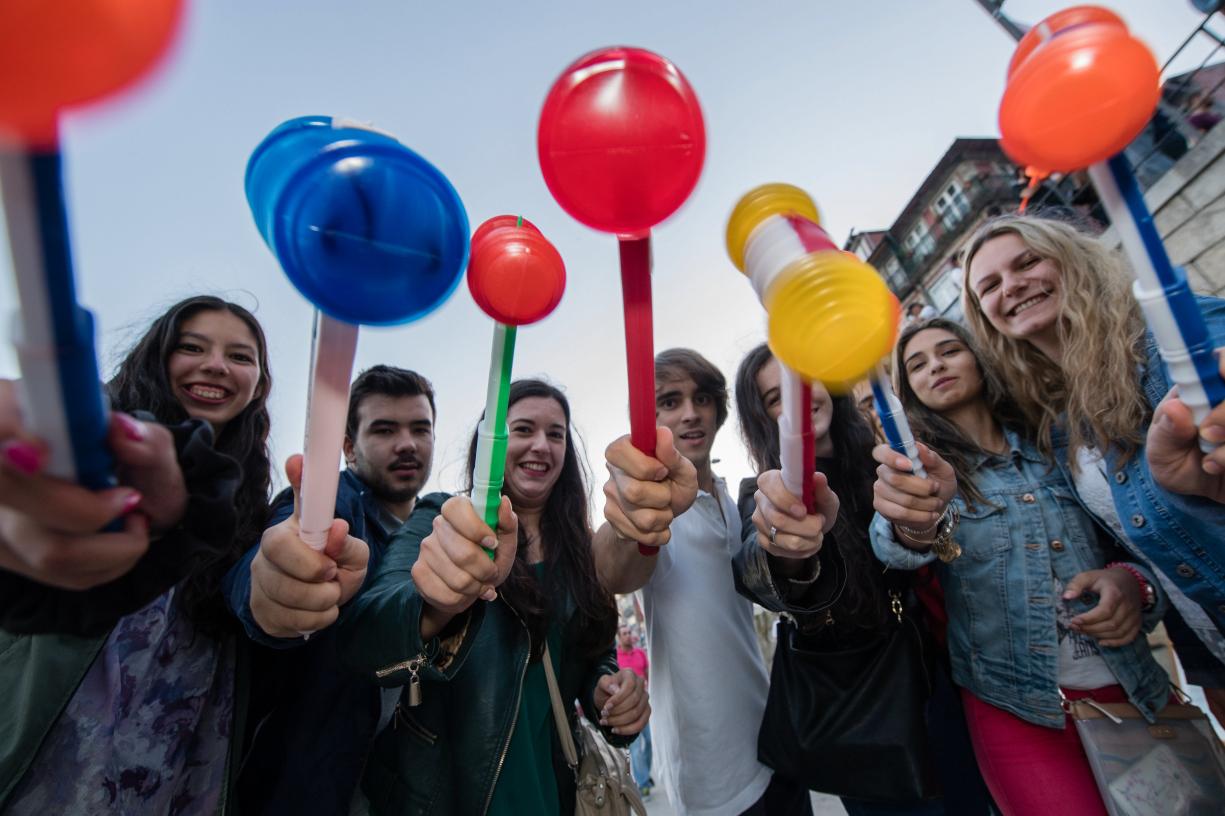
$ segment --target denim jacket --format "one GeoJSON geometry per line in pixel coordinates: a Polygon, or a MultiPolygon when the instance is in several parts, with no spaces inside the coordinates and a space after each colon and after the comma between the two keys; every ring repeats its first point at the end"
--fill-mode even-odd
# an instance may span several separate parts
{"type": "MultiPolygon", "coordinates": [[[[1200,497],[1168,492],[1153,480],[1143,445],[1121,468],[1117,452],[1108,453],[1106,463],[1115,507],[1132,544],[1150,558],[1187,596],[1201,605],[1221,630],[1225,632],[1225,505],[1200,497]]],[[[1146,364],[1140,381],[1147,401],[1154,409],[1172,387],[1152,334],[1147,334],[1145,340],[1146,364]]],[[[1225,346],[1225,299],[1199,297],[1198,301],[1215,348],[1225,346]]],[[[1065,435],[1057,431],[1053,437],[1055,460],[1070,484],[1069,460],[1072,456],[1065,435]]]]}
{"type": "MultiPolygon", "coordinates": [[[[1009,430],[1010,455],[982,456],[974,467],[974,482],[987,501],[969,508],[960,494],[954,500],[962,518],[955,537],[963,554],[949,564],[936,563],[949,615],[948,638],[954,681],[984,701],[1039,725],[1062,728],[1065,722],[1058,689],[1058,649],[1053,576],[1066,584],[1076,575],[1118,559],[1114,541],[1082,506],[1059,471],[1048,466],[1037,448],[1009,430]]],[[[1143,635],[1124,647],[1101,647],[1101,655],[1131,701],[1151,720],[1168,699],[1168,677],[1151,655],[1143,635]]],[[[913,551],[896,541],[890,523],[878,514],[870,527],[873,547],[880,561],[893,568],[914,569],[934,561],[934,554],[913,551]]],[[[1143,617],[1146,632],[1164,615],[1167,599],[1158,591],[1158,604],[1143,617]]],[[[1073,615],[1086,611],[1096,603],[1077,598],[1067,603],[1073,615]]],[[[1141,566],[1133,565],[1147,576],[1156,589],[1156,581],[1141,566]]]]}

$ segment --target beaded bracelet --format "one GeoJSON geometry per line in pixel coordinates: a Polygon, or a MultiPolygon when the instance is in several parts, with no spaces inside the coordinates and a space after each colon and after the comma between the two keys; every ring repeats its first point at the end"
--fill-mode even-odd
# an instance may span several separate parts
{"type": "Polygon", "coordinates": [[[1133,576],[1139,585],[1143,601],[1141,606],[1142,611],[1150,611],[1156,604],[1156,594],[1154,589],[1145,577],[1137,568],[1130,564],[1125,562],[1111,562],[1106,565],[1105,569],[1117,568],[1125,570],[1133,576]]]}

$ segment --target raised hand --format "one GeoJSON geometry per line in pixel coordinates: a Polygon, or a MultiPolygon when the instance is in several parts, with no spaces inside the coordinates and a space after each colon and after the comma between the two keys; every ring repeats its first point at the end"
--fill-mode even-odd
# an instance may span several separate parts
{"type": "Polygon", "coordinates": [[[422,541],[419,557],[412,568],[413,583],[428,606],[422,615],[421,638],[428,640],[440,632],[452,618],[466,610],[479,599],[491,601],[497,598],[496,589],[509,575],[517,550],[518,522],[507,496],[502,498],[496,535],[478,515],[467,497],[455,496],[444,503],[441,513],[434,519],[432,533],[422,541]],[[494,550],[492,561],[485,550],[494,550]]]}
{"type": "MultiPolygon", "coordinates": [[[[1166,490],[1182,494],[1202,496],[1225,504],[1225,402],[1217,406],[1197,428],[1190,410],[1178,397],[1178,390],[1175,386],[1158,406],[1148,431],[1145,452],[1154,480],[1166,490]],[[1211,453],[1204,454],[1200,446],[1200,439],[1217,446],[1211,453]]],[[[1221,376],[1225,378],[1225,349],[1217,351],[1221,369],[1221,376]]]]}
{"type": "Polygon", "coordinates": [[[821,548],[825,534],[833,527],[839,508],[839,499],[830,488],[826,477],[819,472],[814,475],[814,496],[817,512],[809,516],[801,498],[794,495],[784,486],[781,471],[771,469],[758,476],[755,496],[756,508],[752,516],[760,547],[773,556],[788,559],[805,559],[817,554],[821,548]]]}
{"type": "Polygon", "coordinates": [[[251,564],[251,584],[250,607],[255,621],[266,634],[275,637],[295,637],[324,629],[336,620],[340,609],[359,589],[365,577],[370,550],[365,542],[348,534],[349,524],[344,520],[334,519],[323,551],[316,551],[301,540],[299,533],[299,500],[302,470],[302,455],[296,454],[286,461],[286,475],[294,493],[295,512],[284,521],[264,531],[257,554],[251,564]]]}
{"type": "Polygon", "coordinates": [[[698,486],[696,468],[676,449],[671,431],[664,427],[658,427],[655,456],[649,456],[634,448],[628,435],[619,438],[608,446],[605,453],[610,476],[604,487],[606,519],[621,540],[653,547],[665,546],[670,538],[670,526],[674,518],[688,509],[696,498],[698,486]]]}
{"type": "Polygon", "coordinates": [[[926,528],[934,526],[957,491],[956,475],[951,465],[924,444],[916,442],[920,459],[927,473],[926,480],[912,473],[910,460],[887,445],[878,445],[873,450],[873,458],[879,463],[874,490],[873,506],[882,516],[895,524],[915,528],[926,528]]]}
{"type": "MultiPolygon", "coordinates": [[[[137,509],[159,517],[159,521],[178,521],[173,501],[147,503],[141,491],[125,486],[95,492],[42,473],[48,454],[42,442],[29,436],[24,429],[14,382],[0,379],[0,568],[48,585],[71,590],[84,590],[112,581],[129,571],[147,551],[150,543],[149,519],[137,509]],[[112,532],[98,532],[121,517],[122,529],[112,532]]],[[[128,461],[146,459],[170,464],[162,470],[162,477],[170,481],[169,471],[178,474],[172,442],[166,429],[150,425],[144,440],[125,440],[121,425],[128,419],[116,414],[112,420],[111,438],[121,465],[128,461]]]]}

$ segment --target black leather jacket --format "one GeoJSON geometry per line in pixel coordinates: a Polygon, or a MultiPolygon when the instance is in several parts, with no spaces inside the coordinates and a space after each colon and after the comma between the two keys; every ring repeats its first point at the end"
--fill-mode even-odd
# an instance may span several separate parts
{"type": "Polygon", "coordinates": [[[796,585],[778,577],[772,567],[773,557],[760,548],[751,518],[755,508],[756,478],[748,478],[741,483],[738,505],[742,521],[741,547],[733,559],[733,570],[738,593],[771,611],[791,614],[810,647],[817,648],[820,643],[832,648],[862,642],[864,637],[884,633],[889,609],[888,589],[905,590],[910,578],[903,573],[886,571],[872,555],[867,530],[871,509],[870,498],[860,503],[868,508],[866,516],[857,518],[844,500],[832,529],[826,535],[819,555],[820,571],[815,581],[805,585],[796,585]]]}
{"type": "MultiPolygon", "coordinates": [[[[419,634],[423,601],[412,582],[411,569],[446,495],[433,494],[421,500],[404,528],[392,538],[374,581],[349,607],[339,623],[343,657],[354,669],[373,675],[383,686],[405,686],[393,724],[377,736],[362,783],[373,814],[458,814],[477,816],[486,812],[515,727],[530,648],[528,630],[502,598],[490,603],[479,601],[449,626],[443,638],[423,643],[419,634]],[[409,684],[414,671],[420,680],[420,704],[409,706],[409,684]]],[[[595,659],[584,659],[572,645],[577,637],[572,602],[568,597],[563,606],[563,645],[559,684],[564,700],[580,700],[590,721],[599,720],[592,696],[599,677],[618,671],[612,643],[595,659]]],[[[574,782],[554,737],[554,755],[562,812],[574,811],[574,782]]],[[[633,739],[603,732],[611,744],[626,745],[633,739]]]]}

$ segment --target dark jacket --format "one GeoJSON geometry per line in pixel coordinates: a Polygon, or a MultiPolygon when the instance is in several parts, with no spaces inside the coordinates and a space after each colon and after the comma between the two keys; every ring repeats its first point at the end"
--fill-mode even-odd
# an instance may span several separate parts
{"type": "MultiPolygon", "coordinates": [[[[373,741],[381,710],[380,690],[370,677],[351,672],[342,666],[336,625],[315,634],[308,640],[271,638],[258,627],[250,610],[251,564],[259,549],[258,543],[226,574],[224,586],[227,602],[253,642],[273,648],[256,650],[253,670],[258,682],[253,685],[249,727],[244,737],[244,759],[238,783],[238,802],[243,814],[304,813],[347,813],[373,741]]],[[[366,542],[370,551],[367,575],[362,591],[369,587],[389,540],[380,519],[384,515],[369,487],[349,469],[339,475],[335,517],[349,522],[349,534],[366,542]]],[[[284,521],[293,511],[293,491],[285,490],[275,499],[268,527],[284,521]]],[[[341,613],[347,615],[351,602],[341,613]]]]}
{"type": "MultiPolygon", "coordinates": [[[[530,647],[528,630],[504,600],[477,603],[451,623],[441,637],[422,643],[419,623],[424,602],[412,582],[411,569],[446,496],[434,494],[421,500],[409,521],[392,540],[372,585],[350,604],[338,627],[344,656],[352,667],[387,687],[406,686],[415,671],[420,680],[420,705],[411,706],[402,692],[393,728],[384,729],[377,737],[362,783],[374,814],[448,814],[480,816],[488,807],[516,721],[530,647]]],[[[580,700],[590,721],[599,721],[592,696],[600,676],[618,671],[612,643],[598,657],[585,658],[574,645],[578,638],[573,600],[567,597],[561,605],[563,644],[558,682],[564,700],[580,700]]],[[[575,797],[573,776],[565,766],[555,737],[553,751],[562,812],[573,812],[575,797]]],[[[626,745],[633,739],[603,732],[611,744],[626,745]]]]}
{"type": "MultiPolygon", "coordinates": [[[[120,618],[141,609],[189,574],[200,563],[210,561],[217,553],[230,550],[237,524],[233,500],[243,477],[238,462],[214,449],[212,429],[206,422],[191,420],[169,427],[190,498],[183,520],[172,530],[151,543],[147,552],[129,572],[103,585],[83,591],[69,590],[47,586],[15,573],[0,570],[0,628],[14,634],[58,633],[85,636],[106,635],[120,618]]],[[[151,416],[142,413],[140,418],[153,421],[151,416]]]]}
{"type": "Polygon", "coordinates": [[[889,589],[904,591],[910,579],[901,573],[888,574],[872,553],[867,530],[872,517],[870,496],[857,504],[867,510],[856,514],[850,501],[842,500],[836,522],[824,539],[819,555],[820,573],[811,585],[800,587],[780,579],[773,568],[774,558],[761,549],[752,520],[755,509],[756,477],[741,481],[738,505],[742,521],[741,547],[732,562],[738,593],[767,609],[793,616],[802,636],[815,648],[821,645],[830,648],[861,643],[865,637],[884,633],[888,621],[889,589]]]}

